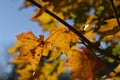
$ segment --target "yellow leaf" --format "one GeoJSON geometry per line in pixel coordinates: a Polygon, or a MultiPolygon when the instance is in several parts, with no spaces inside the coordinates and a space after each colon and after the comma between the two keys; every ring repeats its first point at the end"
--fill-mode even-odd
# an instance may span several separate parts
{"type": "Polygon", "coordinates": [[[59,60],[59,65],[57,69],[57,74],[60,75],[61,73],[65,73],[67,70],[65,63],[64,64],[65,58],[59,60]]]}
{"type": "MultiPolygon", "coordinates": [[[[103,21],[107,23],[105,24],[100,26],[100,29],[96,32],[94,32],[93,28],[92,30],[93,25],[94,25],[99,21],[97,20],[92,20],[98,17],[94,16],[96,15],[91,15],[87,20],[86,25],[88,25],[87,29],[86,27],[85,30],[85,36],[90,40],[94,42],[94,37],[98,34],[102,35],[103,36],[105,40],[109,41],[110,40],[119,40],[120,38],[120,30],[118,26],[118,24],[115,18],[106,20],[103,21]]],[[[80,29],[80,30],[84,30],[81,28],[84,28],[85,25],[83,25],[80,29]]]]}
{"type": "MultiPolygon", "coordinates": [[[[101,26],[99,30],[101,32],[103,32],[111,30],[118,26],[117,22],[115,18],[106,20],[105,21],[107,24],[101,26]]],[[[105,34],[107,34],[106,32],[105,34]]],[[[110,34],[109,32],[108,34],[110,34]]]]}
{"type": "Polygon", "coordinates": [[[94,15],[90,15],[87,19],[86,23],[79,28],[81,29],[79,30],[84,31],[84,36],[92,42],[95,42],[95,38],[97,34],[98,33],[94,32],[93,28],[92,30],[93,25],[95,25],[97,21],[96,20],[92,20],[98,17],[94,15]]]}
{"type": "Polygon", "coordinates": [[[44,39],[45,38],[41,35],[40,34],[40,38],[35,37],[32,32],[28,32],[24,33],[17,35],[17,38],[20,43],[20,49],[19,47],[20,55],[18,56],[19,58],[19,60],[23,60],[26,64],[31,64],[31,65],[33,68],[34,71],[38,65],[39,61],[41,57],[41,55],[46,55],[46,57],[48,53],[44,54],[43,53],[43,49],[44,43],[43,45],[44,39]]]}
{"type": "Polygon", "coordinates": [[[118,24],[115,18],[113,19],[109,19],[104,22],[107,22],[107,24],[101,26],[98,32],[99,33],[105,37],[104,39],[109,41],[110,40],[119,40],[120,38],[120,30],[118,26],[118,24]]]}
{"type": "MultiPolygon", "coordinates": [[[[37,9],[35,14],[32,16],[31,20],[33,20],[37,21],[40,25],[41,26],[43,27],[43,31],[50,30],[51,30],[51,28],[55,27],[57,20],[48,14],[46,13],[41,13],[43,12],[39,9],[37,9]]],[[[54,15],[55,14],[61,18],[63,18],[63,15],[60,13],[55,13],[54,11],[54,15]]],[[[52,8],[53,7],[49,7],[51,11],[52,8]]]]}
{"type": "Polygon", "coordinates": [[[52,50],[50,56],[49,60],[55,60],[60,56],[61,52],[61,51],[56,48],[52,50]]]}
{"type": "Polygon", "coordinates": [[[44,74],[40,74],[38,78],[37,76],[34,80],[46,80],[46,76],[44,74]]]}
{"type": "Polygon", "coordinates": [[[63,60],[65,59],[59,59],[61,60],[56,60],[56,61],[50,64],[49,63],[45,63],[44,66],[42,66],[41,70],[44,75],[46,76],[47,80],[53,79],[54,80],[58,80],[58,76],[62,73],[64,73],[66,70],[66,65],[65,67],[63,60]]]}
{"type": "Polygon", "coordinates": [[[46,13],[41,13],[43,14],[39,13],[42,11],[39,9],[37,9],[35,14],[33,15],[31,19],[33,20],[40,21],[41,24],[44,24],[50,22],[52,17],[48,14],[46,13]]]}
{"type": "Polygon", "coordinates": [[[53,29],[50,33],[47,39],[47,41],[51,43],[51,45],[52,43],[54,47],[55,46],[60,50],[65,53],[67,53],[70,49],[71,46],[70,46],[72,42],[77,42],[79,40],[78,36],[71,31],[66,31],[68,30],[64,27],[66,26],[64,26],[60,24],[61,25],[59,25],[55,28],[53,28],[53,29]]]}
{"type": "Polygon", "coordinates": [[[74,42],[78,42],[79,38],[74,32],[70,31],[67,33],[69,33],[71,37],[71,41],[74,42]]]}
{"type": "Polygon", "coordinates": [[[103,38],[107,41],[116,40],[120,40],[120,32],[117,32],[117,33],[105,36],[105,38],[103,38]]]}
{"type": "Polygon", "coordinates": [[[21,76],[17,79],[20,80],[29,80],[29,79],[32,75],[32,67],[30,65],[26,65],[23,69],[18,69],[17,68],[16,73],[20,75],[21,76]]]}
{"type": "Polygon", "coordinates": [[[10,54],[17,52],[19,50],[20,46],[20,42],[18,40],[14,45],[13,47],[8,49],[8,53],[12,53],[10,54]]]}
{"type": "Polygon", "coordinates": [[[95,37],[97,34],[95,32],[91,31],[87,32],[83,35],[92,42],[95,42],[95,37]]]}
{"type": "Polygon", "coordinates": [[[17,68],[21,68],[25,65],[25,61],[21,60],[20,61],[18,56],[13,56],[13,60],[15,61],[9,62],[7,63],[17,65],[17,68]]]}
{"type": "Polygon", "coordinates": [[[58,75],[55,73],[57,72],[53,73],[53,75],[49,75],[47,78],[47,80],[58,80],[58,75]]]}

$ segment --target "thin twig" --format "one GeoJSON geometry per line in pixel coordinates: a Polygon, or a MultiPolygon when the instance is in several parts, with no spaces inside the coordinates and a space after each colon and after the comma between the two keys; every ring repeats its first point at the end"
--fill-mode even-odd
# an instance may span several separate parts
{"type": "Polygon", "coordinates": [[[120,28],[120,24],[119,17],[118,17],[116,8],[115,8],[113,0],[109,0],[110,3],[112,7],[114,15],[115,15],[117,23],[118,23],[119,28],[120,28]]]}
{"type": "MultiPolygon", "coordinates": [[[[101,49],[97,46],[89,41],[86,37],[82,36],[84,35],[78,31],[73,27],[67,23],[59,17],[47,9],[46,8],[45,12],[48,13],[48,14],[56,19],[67,27],[77,35],[80,37],[80,41],[81,40],[86,44],[88,45],[95,50],[101,53],[101,55],[104,55],[112,58],[116,60],[120,61],[120,58],[117,56],[115,56],[109,53],[109,54],[105,52],[105,51],[101,49]]],[[[42,8],[42,6],[38,3],[33,0],[26,0],[29,1],[33,4],[39,8],[42,8]]]]}

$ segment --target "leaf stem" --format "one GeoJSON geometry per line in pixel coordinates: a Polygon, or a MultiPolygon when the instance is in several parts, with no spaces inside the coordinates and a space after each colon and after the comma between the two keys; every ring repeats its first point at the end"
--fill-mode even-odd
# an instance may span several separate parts
{"type": "Polygon", "coordinates": [[[119,28],[120,28],[120,24],[119,17],[118,17],[116,8],[115,8],[113,0],[109,0],[110,3],[112,7],[114,15],[115,15],[117,23],[118,23],[119,28]]]}
{"type": "MultiPolygon", "coordinates": [[[[105,55],[114,59],[120,61],[120,58],[117,56],[115,56],[111,54],[106,53],[105,51],[101,49],[91,42],[85,37],[84,37],[82,33],[81,33],[73,27],[67,23],[59,17],[47,9],[44,11],[56,19],[67,27],[77,35],[81,38],[79,39],[84,42],[84,44],[89,46],[95,50],[101,53],[101,55],[105,55]]],[[[33,0],[26,0],[29,1],[33,4],[39,8],[42,8],[42,6],[38,3],[33,0]]]]}

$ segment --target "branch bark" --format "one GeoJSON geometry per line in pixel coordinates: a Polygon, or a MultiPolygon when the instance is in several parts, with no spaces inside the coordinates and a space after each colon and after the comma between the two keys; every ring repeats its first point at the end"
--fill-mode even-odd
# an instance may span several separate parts
{"type": "MultiPolygon", "coordinates": [[[[103,50],[101,49],[97,46],[91,42],[85,37],[84,38],[83,34],[78,31],[73,27],[60,18],[56,15],[47,9],[44,11],[49,14],[49,15],[53,17],[63,24],[77,35],[79,36],[81,41],[85,43],[84,44],[99,52],[100,52],[101,55],[104,55],[112,58],[116,60],[116,61],[120,61],[120,58],[117,56],[112,55],[111,53],[107,53],[103,50]]],[[[39,8],[42,8],[42,6],[38,3],[33,0],[26,0],[29,1],[33,4],[39,8]]]]}
{"type": "Polygon", "coordinates": [[[113,0],[109,0],[110,3],[112,7],[114,15],[115,15],[117,23],[118,23],[118,27],[120,28],[120,24],[119,17],[118,17],[116,8],[115,8],[113,0]]]}

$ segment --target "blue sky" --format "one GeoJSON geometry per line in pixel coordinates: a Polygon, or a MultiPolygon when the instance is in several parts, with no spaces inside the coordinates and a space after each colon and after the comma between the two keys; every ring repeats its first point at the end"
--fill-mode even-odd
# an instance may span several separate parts
{"type": "Polygon", "coordinates": [[[10,70],[11,69],[7,67],[9,67],[7,63],[10,59],[11,61],[10,55],[8,55],[6,51],[10,46],[11,48],[16,39],[15,36],[20,33],[28,31],[32,31],[37,37],[39,34],[43,34],[40,28],[37,23],[38,22],[34,22],[30,21],[30,17],[34,12],[35,9],[32,7],[26,9],[20,10],[18,9],[23,5],[23,1],[25,0],[0,0],[0,69],[1,67],[5,69],[1,69],[5,72],[9,72],[10,70]]]}

